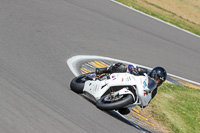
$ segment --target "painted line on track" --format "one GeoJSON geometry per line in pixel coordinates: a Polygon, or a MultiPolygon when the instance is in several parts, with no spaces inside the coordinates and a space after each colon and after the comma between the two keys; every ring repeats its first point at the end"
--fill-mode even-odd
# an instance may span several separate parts
{"type": "Polygon", "coordinates": [[[120,5],[134,11],[141,14],[151,18],[158,21],[173,27],[180,30],[192,35],[196,37],[200,38],[200,36],[191,32],[184,29],[178,27],[172,24],[166,22],[162,20],[155,17],[149,15],[145,13],[133,8],[123,4],[114,0],[110,0],[110,1],[120,5]]]}

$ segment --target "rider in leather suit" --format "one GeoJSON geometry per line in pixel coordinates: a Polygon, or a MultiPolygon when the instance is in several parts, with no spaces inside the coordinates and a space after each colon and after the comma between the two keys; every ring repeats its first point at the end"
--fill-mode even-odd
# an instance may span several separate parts
{"type": "MultiPolygon", "coordinates": [[[[96,68],[96,74],[109,73],[124,72],[128,72],[135,75],[144,75],[145,72],[147,74],[156,81],[157,85],[157,87],[151,92],[152,94],[152,99],[154,98],[157,93],[157,88],[166,80],[167,74],[166,70],[162,67],[156,67],[151,71],[147,69],[140,67],[136,67],[136,68],[132,65],[128,65],[128,68],[125,64],[121,63],[117,63],[110,66],[111,67],[101,68],[96,68]]],[[[121,114],[125,115],[131,112],[130,111],[128,108],[123,108],[118,110],[121,114]]],[[[141,107],[144,108],[146,107],[141,107]]]]}

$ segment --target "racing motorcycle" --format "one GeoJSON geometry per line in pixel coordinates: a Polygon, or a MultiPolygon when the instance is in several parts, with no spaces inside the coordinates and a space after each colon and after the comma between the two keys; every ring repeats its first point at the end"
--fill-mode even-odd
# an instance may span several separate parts
{"type": "Polygon", "coordinates": [[[122,108],[127,108],[131,107],[138,106],[142,107],[147,106],[151,99],[151,91],[152,91],[156,88],[157,84],[154,79],[150,77],[146,74],[143,76],[136,76],[132,74],[128,73],[113,73],[109,74],[105,73],[100,75],[98,75],[94,73],[87,73],[74,78],[71,82],[70,84],[71,90],[72,90],[77,93],[82,94],[86,96],[91,100],[95,102],[97,107],[102,110],[116,110],[122,108]]]}

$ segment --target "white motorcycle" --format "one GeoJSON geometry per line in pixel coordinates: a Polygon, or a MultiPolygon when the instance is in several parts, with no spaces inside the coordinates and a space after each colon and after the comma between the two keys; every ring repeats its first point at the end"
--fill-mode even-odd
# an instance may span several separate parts
{"type": "Polygon", "coordinates": [[[115,110],[123,108],[127,108],[137,106],[147,106],[151,99],[151,92],[156,88],[157,84],[154,79],[150,78],[149,76],[145,74],[144,76],[136,76],[132,74],[128,73],[119,73],[105,74],[97,75],[94,73],[87,73],[89,74],[84,74],[74,78],[71,82],[70,86],[73,91],[77,93],[82,93],[90,99],[96,102],[96,105],[99,109],[104,110],[115,110]]]}

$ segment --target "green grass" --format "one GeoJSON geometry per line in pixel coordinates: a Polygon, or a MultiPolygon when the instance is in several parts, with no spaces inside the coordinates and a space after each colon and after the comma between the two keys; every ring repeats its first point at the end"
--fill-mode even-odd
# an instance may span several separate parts
{"type": "Polygon", "coordinates": [[[164,21],[172,24],[176,26],[189,31],[195,34],[200,35],[200,25],[197,24],[188,20],[189,19],[185,19],[180,16],[179,16],[174,13],[164,9],[161,7],[157,5],[155,5],[146,1],[145,0],[146,4],[147,4],[156,9],[159,9],[160,11],[160,12],[152,10],[148,8],[146,8],[142,5],[141,5],[136,1],[138,0],[115,0],[117,1],[131,7],[143,12],[147,14],[155,17],[160,19],[164,21]]]}
{"type": "Polygon", "coordinates": [[[181,133],[199,133],[200,131],[200,90],[183,86],[176,85],[172,84],[164,84],[159,88],[158,93],[151,103],[153,117],[163,125],[174,132],[181,133]]]}

